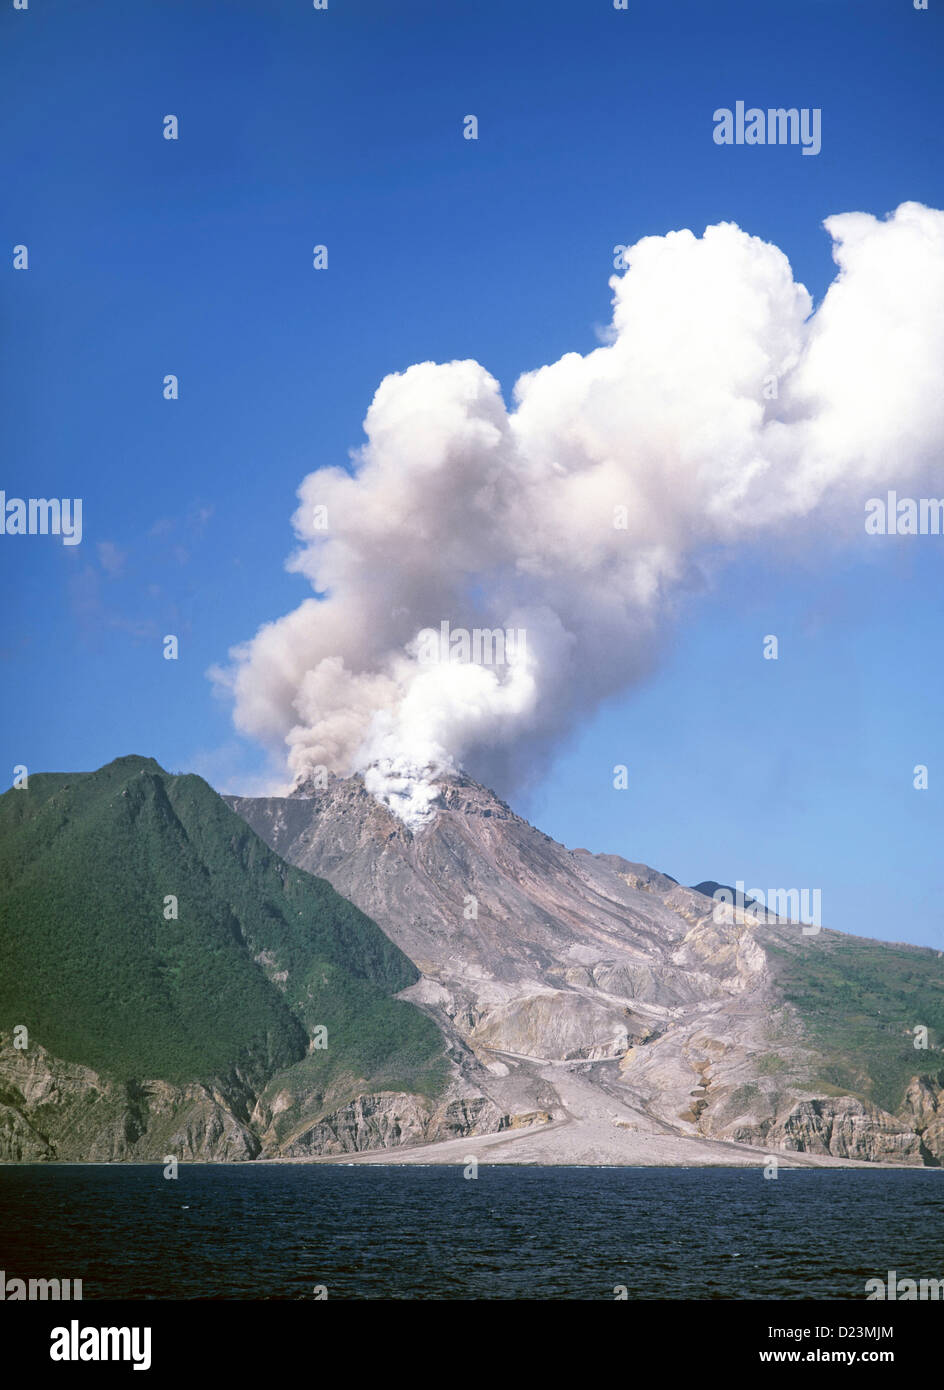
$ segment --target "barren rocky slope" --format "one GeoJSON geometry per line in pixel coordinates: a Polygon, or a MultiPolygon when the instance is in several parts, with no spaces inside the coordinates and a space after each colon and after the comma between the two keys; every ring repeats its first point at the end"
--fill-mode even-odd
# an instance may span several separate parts
{"type": "Polygon", "coordinates": [[[421,971],[421,979],[402,994],[433,1016],[449,1041],[457,1091],[505,1116],[549,1117],[544,1138],[516,1148],[529,1161],[635,1162],[696,1161],[694,1145],[711,1143],[712,1162],[730,1144],[777,1152],[913,1164],[936,1163],[944,1156],[944,1059],[937,1047],[944,1032],[944,965],[938,952],[823,932],[805,935],[799,926],[724,908],[717,922],[713,900],[655,871],[615,856],[568,850],[522,820],[492,794],[464,776],[444,778],[432,823],[412,829],[366,792],[359,778],[330,779],[327,788],[303,787],[286,798],[226,798],[280,857],[325,879],[378,923],[421,971]],[[665,1141],[679,1142],[689,1158],[655,1156],[665,1141]],[[913,1029],[929,1027],[929,1050],[915,1050],[913,1029]]]}

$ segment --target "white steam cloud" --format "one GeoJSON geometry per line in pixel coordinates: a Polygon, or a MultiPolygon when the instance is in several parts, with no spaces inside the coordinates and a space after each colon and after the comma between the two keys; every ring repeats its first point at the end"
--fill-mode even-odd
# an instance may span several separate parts
{"type": "Polygon", "coordinates": [[[625,254],[629,270],[612,278],[613,321],[604,346],[525,374],[515,386],[515,410],[507,411],[496,380],[476,361],[419,364],[383,380],[369,409],[354,472],[323,467],[302,481],[294,526],[302,544],[289,565],[309,577],[316,595],[233,651],[229,671],[216,673],[232,693],[236,728],[286,753],[290,781],[322,766],[343,775],[364,770],[369,788],[411,821],[424,820],[439,771],[460,766],[506,793],[523,783],[583,714],[646,672],[658,653],[658,631],[698,565],[803,523],[824,528],[844,510],[861,518],[870,492],[939,477],[944,423],[944,213],[908,202],[885,220],[854,212],[826,220],[839,272],[816,312],[781,250],[729,224],[642,239],[625,254]],[[505,666],[419,659],[420,633],[447,620],[453,628],[525,629],[527,654],[505,666]]]}

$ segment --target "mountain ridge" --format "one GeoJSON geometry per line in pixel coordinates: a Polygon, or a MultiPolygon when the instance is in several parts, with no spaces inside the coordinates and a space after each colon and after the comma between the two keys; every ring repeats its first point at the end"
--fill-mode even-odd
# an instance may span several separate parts
{"type": "MultiPolygon", "coordinates": [[[[718,903],[643,864],[560,846],[471,779],[462,774],[442,777],[431,822],[413,830],[368,794],[360,778],[338,779],[287,798],[226,798],[284,857],[330,879],[341,893],[369,913],[420,969],[423,978],[403,994],[423,1006],[487,1074],[483,1089],[497,1100],[507,1087],[530,1088],[534,1103],[555,1110],[551,1094],[565,1064],[599,1069],[599,1092],[615,1094],[689,1139],[743,1143],[850,1158],[937,1163],[941,1156],[940,1038],[944,1037],[944,974],[939,953],[822,930],[807,936],[796,922],[754,920],[749,910],[718,903]],[[918,1024],[930,1027],[930,1055],[925,1059],[911,1047],[918,1024]]],[[[619,1144],[595,1150],[618,1162],[619,1144]]],[[[556,1113],[567,1109],[558,1089],[556,1113]]]]}

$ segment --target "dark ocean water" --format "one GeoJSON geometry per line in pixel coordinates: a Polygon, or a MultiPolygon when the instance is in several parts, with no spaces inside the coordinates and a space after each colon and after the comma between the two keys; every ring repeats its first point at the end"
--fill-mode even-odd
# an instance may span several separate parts
{"type": "Polygon", "coordinates": [[[315,1285],[325,1285],[330,1299],[611,1299],[620,1284],[632,1299],[864,1299],[866,1279],[895,1269],[900,1277],[944,1277],[944,1170],[783,1170],[771,1181],[758,1169],[628,1169],[480,1167],[478,1179],[464,1179],[462,1167],[183,1166],[174,1181],[154,1166],[0,1167],[0,1266],[8,1278],[83,1278],[85,1299],[312,1299],[315,1285]]]}

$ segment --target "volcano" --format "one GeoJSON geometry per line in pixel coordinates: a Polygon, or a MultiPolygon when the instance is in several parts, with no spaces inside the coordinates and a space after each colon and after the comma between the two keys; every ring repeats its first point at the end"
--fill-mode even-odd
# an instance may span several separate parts
{"type": "Polygon", "coordinates": [[[798,924],[724,905],[639,862],[560,845],[524,820],[489,790],[461,773],[439,775],[424,823],[410,825],[368,792],[369,779],[329,777],[325,786],[302,783],[288,797],[224,799],[283,860],[327,881],[375,922],[421,973],[400,995],[433,1018],[447,1042],[454,1093],[505,1118],[489,1158],[521,1162],[759,1162],[767,1152],[798,1162],[863,1161],[937,1165],[944,1153],[944,962],[937,951],[832,932],[804,933],[798,924]]]}

